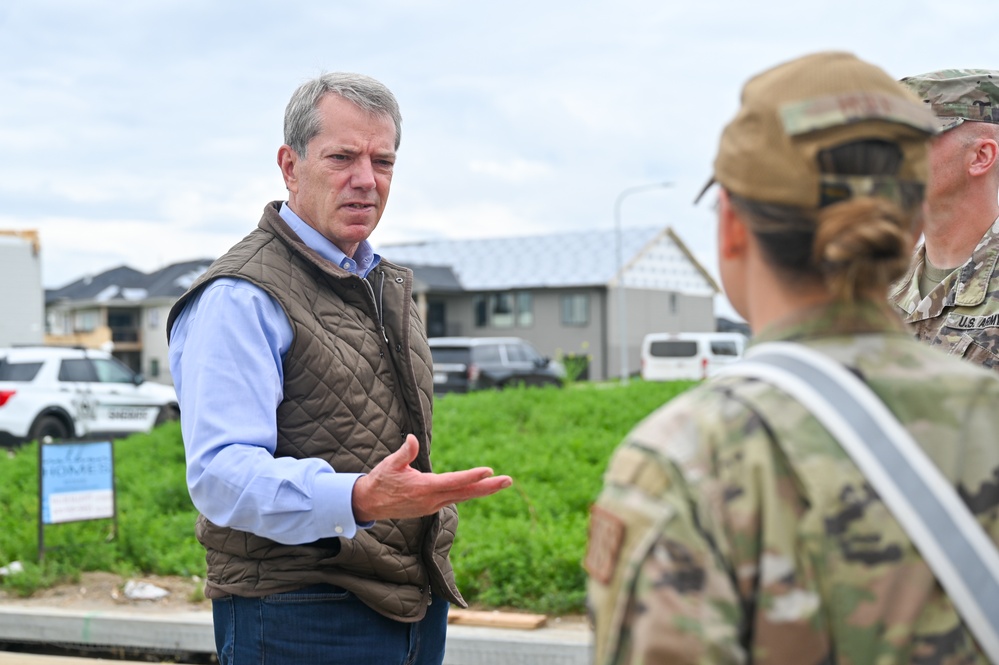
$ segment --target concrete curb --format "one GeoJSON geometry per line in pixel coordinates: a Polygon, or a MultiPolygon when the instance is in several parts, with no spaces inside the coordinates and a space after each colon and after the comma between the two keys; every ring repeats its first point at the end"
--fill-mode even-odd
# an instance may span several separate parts
{"type": "Polygon", "coordinates": [[[548,628],[526,631],[449,625],[444,665],[588,665],[592,662],[591,649],[592,638],[590,631],[552,629],[548,628]]]}
{"type": "MultiPolygon", "coordinates": [[[[26,607],[0,606],[0,641],[15,642],[118,647],[193,654],[214,653],[214,639],[211,614],[206,612],[163,612],[89,611],[26,607]]],[[[588,665],[591,660],[591,631],[554,628],[519,630],[450,625],[444,665],[588,665]]]]}

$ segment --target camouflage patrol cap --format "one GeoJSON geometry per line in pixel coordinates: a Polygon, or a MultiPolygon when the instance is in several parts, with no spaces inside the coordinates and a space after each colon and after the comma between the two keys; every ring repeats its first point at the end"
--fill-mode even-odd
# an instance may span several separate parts
{"type": "Polygon", "coordinates": [[[925,74],[903,78],[901,82],[926,104],[938,119],[938,124],[944,132],[968,121],[986,122],[999,124],[999,71],[979,69],[947,69],[925,74]]]}
{"type": "Polygon", "coordinates": [[[714,174],[698,198],[716,181],[736,195],[760,202],[814,209],[835,201],[863,195],[876,195],[897,199],[900,182],[925,183],[927,174],[927,139],[937,132],[935,118],[900,84],[881,69],[844,52],[825,52],[808,55],[774,67],[750,79],[743,88],[740,109],[723,131],[714,165],[714,174]],[[820,173],[818,155],[823,150],[861,140],[883,140],[897,145],[903,153],[902,163],[896,176],[840,176],[820,173]]]}

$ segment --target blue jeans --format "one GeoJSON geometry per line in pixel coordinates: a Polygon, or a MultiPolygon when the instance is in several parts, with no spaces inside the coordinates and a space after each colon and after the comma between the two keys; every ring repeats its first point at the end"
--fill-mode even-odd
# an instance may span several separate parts
{"type": "Polygon", "coordinates": [[[333,585],[317,585],[291,592],[275,594],[259,598],[229,597],[213,600],[214,633],[220,665],[316,665],[339,664],[404,665],[439,665],[443,662],[449,603],[434,596],[423,620],[415,623],[402,623],[387,618],[370,609],[352,594],[333,585]]]}

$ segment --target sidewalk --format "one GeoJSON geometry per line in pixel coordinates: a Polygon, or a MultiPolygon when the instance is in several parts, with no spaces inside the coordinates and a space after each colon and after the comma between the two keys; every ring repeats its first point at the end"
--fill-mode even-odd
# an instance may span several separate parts
{"type": "Polygon", "coordinates": [[[0,652],[0,665],[90,665],[96,662],[103,663],[113,663],[117,665],[149,665],[149,662],[130,661],[93,659],[38,655],[17,653],[0,652]]]}
{"type": "MultiPolygon", "coordinates": [[[[38,642],[52,644],[103,646],[198,654],[215,652],[210,611],[146,613],[134,610],[80,610],[0,605],[0,642],[38,642]]],[[[588,665],[590,661],[591,632],[583,627],[562,627],[554,625],[533,630],[519,630],[456,625],[449,626],[445,665],[588,665]]],[[[0,652],[0,665],[83,665],[94,660],[6,653],[0,652]]]]}

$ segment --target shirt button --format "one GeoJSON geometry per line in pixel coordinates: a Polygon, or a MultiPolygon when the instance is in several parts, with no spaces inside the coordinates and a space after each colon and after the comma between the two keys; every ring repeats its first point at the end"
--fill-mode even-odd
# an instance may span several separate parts
{"type": "Polygon", "coordinates": [[[342,534],[344,530],[342,526],[336,526],[335,529],[334,529],[337,534],[342,534]]]}

